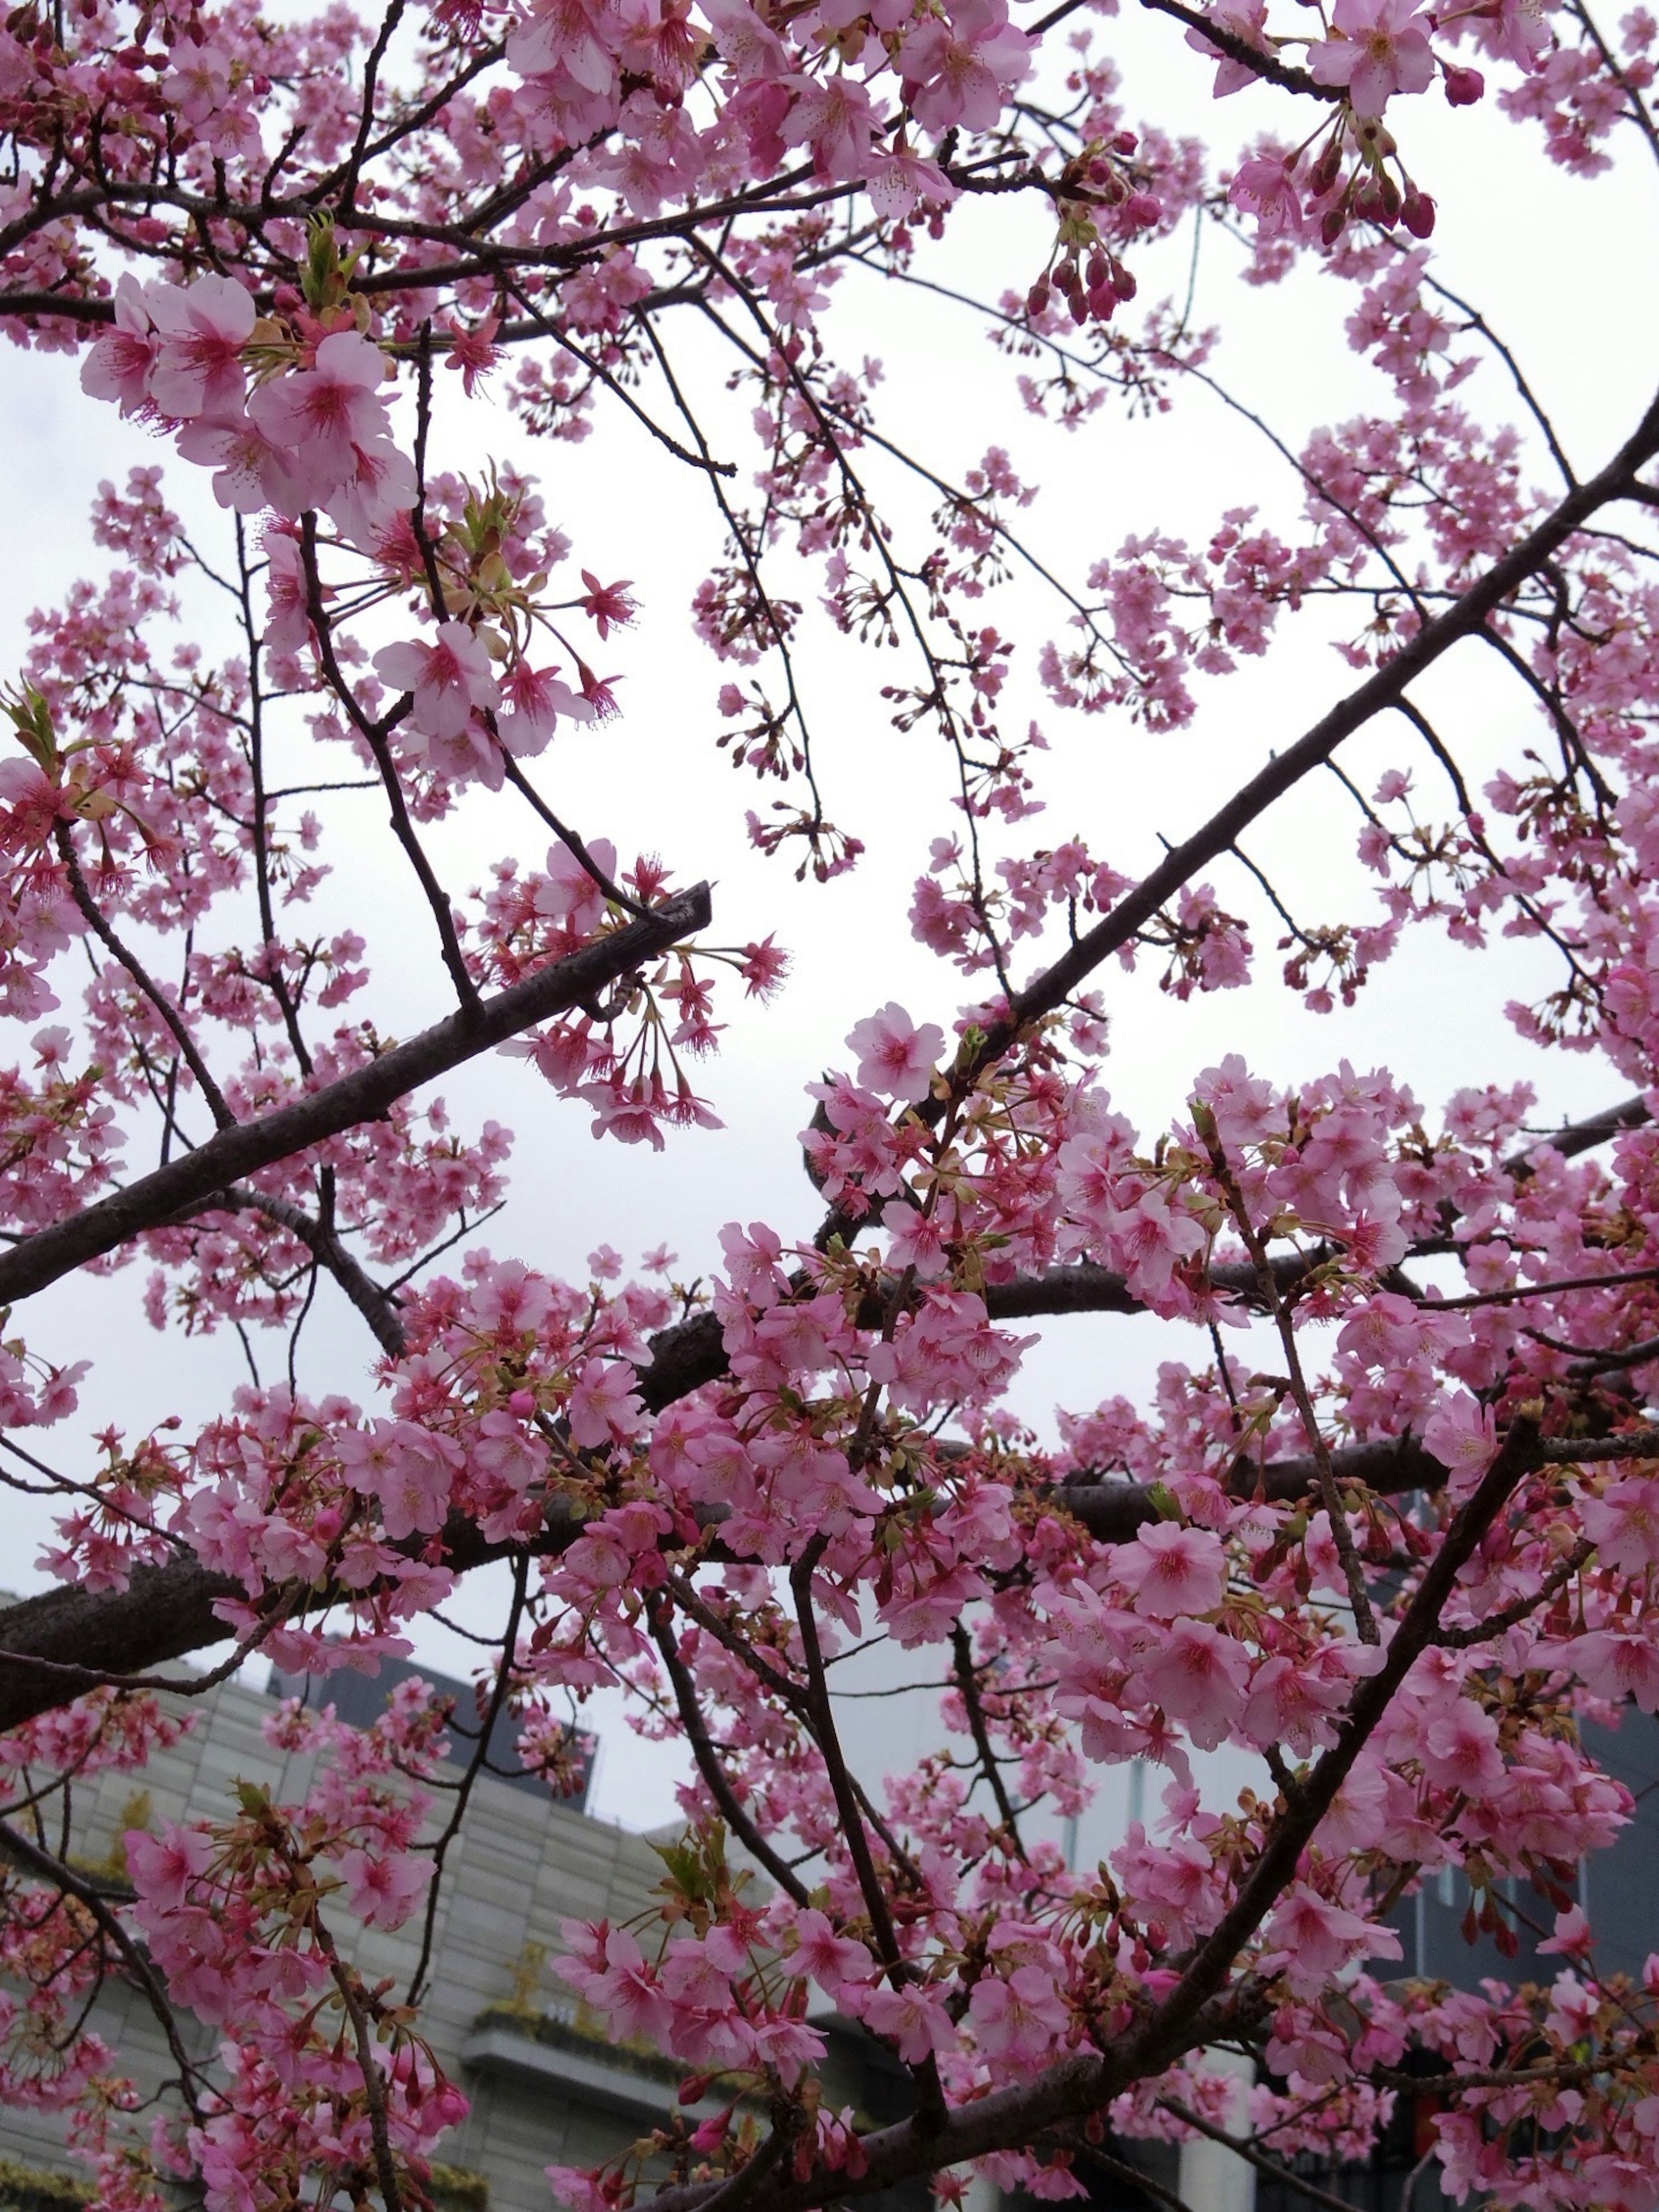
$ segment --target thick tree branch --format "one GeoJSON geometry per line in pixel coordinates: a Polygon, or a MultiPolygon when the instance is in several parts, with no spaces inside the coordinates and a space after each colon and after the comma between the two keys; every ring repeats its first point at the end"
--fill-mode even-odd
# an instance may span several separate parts
{"type": "Polygon", "coordinates": [[[659,907],[652,917],[612,932],[482,1003],[472,1016],[459,1012],[340,1079],[270,1113],[237,1126],[70,1218],[33,1234],[0,1256],[0,1304],[9,1304],[44,1288],[82,1264],[184,1212],[196,1209],[229,1184],[383,1115],[408,1093],[530,1028],[595,996],[631,970],[708,925],[710,908],[708,886],[699,885],[659,907]]]}
{"type": "MultiPolygon", "coordinates": [[[[224,1639],[224,1625],[212,1609],[216,1601],[242,1595],[239,1586],[183,1557],[161,1567],[138,1567],[126,1592],[52,1589],[0,1613],[0,1650],[81,1671],[73,1680],[18,1664],[0,1671],[0,1729],[10,1729],[109,1678],[141,1673],[224,1639]]],[[[1133,1314],[1145,1310],[1120,1273],[1085,1262],[987,1288],[987,1306],[994,1321],[1084,1312],[1133,1314]]],[[[728,1371],[720,1322],[702,1312],[658,1334],[636,1387],[647,1408],[655,1413],[728,1371]]],[[[1445,1470],[1413,1437],[1338,1447],[1331,1457],[1339,1483],[1364,1485],[1379,1496],[1438,1488],[1445,1470]]],[[[1151,1486],[1124,1480],[1073,1480],[1055,1491],[1054,1498],[1099,1541],[1124,1541],[1158,1516],[1151,1486]]],[[[1571,1158],[1647,1117],[1638,1097],[1538,1139],[1504,1165],[1517,1173],[1546,1146],[1571,1158]]],[[[1317,1476],[1310,1456],[1283,1456],[1261,1467],[1241,1459],[1231,1476],[1240,1494],[1284,1502],[1306,1495],[1317,1476]]],[[[450,1563],[460,1572],[506,1555],[511,1547],[485,1545],[474,1527],[455,1522],[445,1532],[450,1563]]],[[[1584,1441],[1562,1439],[1558,1452],[1587,1462],[1645,1455],[1645,1440],[1626,1437],[1584,1441]]],[[[459,1049],[454,1017],[398,1052],[421,1052],[434,1039],[453,1053],[433,1073],[480,1048],[471,1035],[459,1049]]],[[[1246,1262],[1211,1271],[1217,1289],[1243,1297],[1255,1287],[1255,1268],[1246,1262]]],[[[644,924],[636,924],[574,957],[577,963],[604,951],[616,957],[627,939],[638,958],[644,924]]],[[[556,1551],[575,1534],[575,1524],[552,1509],[538,1548],[556,1551]]],[[[486,1020],[516,994],[544,990],[557,978],[550,968],[485,1006],[486,1020]]],[[[169,1212],[198,1212],[235,1198],[218,1176],[198,1199],[169,1212]]],[[[1295,1255],[1275,1260],[1275,1278],[1286,1288],[1308,1264],[1295,1255]]],[[[29,1247],[0,1260],[0,1295],[9,1295],[5,1269],[29,1247]]],[[[186,1169],[217,1146],[217,1139],[174,1166],[186,1169]]],[[[386,1070],[394,1054],[344,1082],[386,1070]]],[[[522,1015],[520,1028],[544,1018],[545,1009],[522,1015]]],[[[302,1105],[324,1103],[343,1086],[337,1085],[302,1105]]],[[[597,987],[597,977],[570,991],[574,999],[597,987]]],[[[265,1124],[252,1122],[234,1133],[255,1135],[265,1124]]],[[[157,1178],[120,1195],[129,1201],[157,1178]]],[[[653,926],[674,927],[666,909],[653,926]]],[[[361,1119],[354,1111],[336,1127],[361,1119]]]]}
{"type": "MultiPolygon", "coordinates": [[[[137,1565],[126,1590],[97,1590],[75,1586],[50,1589],[0,1612],[0,1731],[9,1729],[98,1686],[131,1677],[227,1638],[216,1602],[246,1596],[240,1583],[207,1571],[192,1557],[182,1555],[162,1566],[137,1565]]],[[[1408,1437],[1336,1448],[1329,1455],[1339,1485],[1362,1484],[1379,1496],[1440,1487],[1446,1470],[1414,1437],[1408,1437]]],[[[1047,1495],[1099,1541],[1121,1542],[1159,1516],[1158,1499],[1152,1486],[1126,1480],[1082,1479],[1058,1486],[1047,1495]]],[[[580,1534],[584,1524],[562,1498],[545,1501],[544,1528],[531,1543],[487,1540],[472,1521],[453,1516],[443,1531],[447,1564],[460,1574],[528,1549],[542,1556],[560,1553],[580,1534]]],[[[1238,1496],[1287,1503],[1308,1494],[1317,1479],[1312,1459],[1298,1455],[1257,1464],[1240,1459],[1229,1477],[1238,1496]]],[[[1538,1463],[1659,1456],[1659,1429],[1595,1440],[1544,1438],[1538,1463]]],[[[716,1534],[725,1511],[717,1506],[699,1516],[714,1536],[708,1556],[723,1558],[716,1534]]],[[[327,1589],[300,1594],[300,1610],[317,1609],[340,1594],[327,1589]]]]}
{"type": "Polygon", "coordinates": [[[1550,514],[1441,614],[1425,623],[1389,659],[1285,750],[1277,754],[1194,834],[1170,849],[1164,860],[1048,969],[1015,995],[1004,1018],[994,1024],[957,1079],[969,1083],[1005,1053],[1023,1030],[1068,1000],[1103,962],[1133,939],[1201,868],[1226,854],[1248,828],[1377,714],[1393,707],[1409,686],[1456,644],[1482,632],[1490,617],[1601,507],[1630,493],[1638,471],[1659,453],[1659,399],[1654,400],[1632,434],[1599,474],[1568,493],[1550,514]]]}
{"type": "Polygon", "coordinates": [[[386,1355],[395,1358],[402,1353],[405,1340],[395,1293],[376,1283],[333,1231],[286,1198],[264,1193],[247,1184],[233,1184],[202,1206],[191,1209],[186,1219],[219,1210],[258,1212],[290,1231],[333,1278],[364,1319],[386,1355]]]}

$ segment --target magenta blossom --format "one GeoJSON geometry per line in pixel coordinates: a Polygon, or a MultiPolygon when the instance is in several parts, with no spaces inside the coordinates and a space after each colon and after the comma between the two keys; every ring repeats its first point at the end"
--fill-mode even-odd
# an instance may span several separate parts
{"type": "Polygon", "coordinates": [[[1252,158],[1242,162],[1231,182],[1228,197],[1231,204],[1242,212],[1255,215],[1261,232],[1269,237],[1281,233],[1292,239],[1300,234],[1303,222],[1302,204],[1291,172],[1283,159],[1252,158]]]}
{"type": "Polygon", "coordinates": [[[316,349],[315,367],[275,379],[259,387],[249,402],[248,412],[261,431],[290,456],[297,474],[313,491],[315,504],[355,477],[357,465],[355,448],[389,436],[389,424],[379,392],[385,363],[377,346],[355,332],[344,331],[325,337],[316,349]]]}
{"type": "Polygon", "coordinates": [[[1336,0],[1331,14],[1336,36],[1311,45],[1308,58],[1310,75],[1322,85],[1346,88],[1356,117],[1367,121],[1379,118],[1393,94],[1425,92],[1434,75],[1433,57],[1427,33],[1431,19],[1417,9],[1413,0],[1336,0]]]}
{"type": "Polygon", "coordinates": [[[351,1911],[369,1925],[389,1929],[402,1925],[425,1890],[432,1871],[431,1862],[399,1855],[375,1857],[361,1849],[350,1849],[342,1857],[339,1868],[347,1887],[347,1901],[351,1911]]]}
{"type": "Polygon", "coordinates": [[[939,135],[956,125],[975,131],[991,129],[1000,115],[1006,97],[1030,72],[1030,38],[1010,24],[1005,0],[955,0],[947,20],[936,16],[924,21],[905,38],[900,58],[905,98],[921,127],[939,135]]]}
{"type": "Polygon", "coordinates": [[[596,708],[550,670],[532,670],[526,661],[519,661],[503,676],[501,684],[502,710],[498,720],[499,738],[507,752],[520,757],[537,755],[544,749],[560,717],[586,723],[596,719],[596,708]]]}
{"type": "Polygon", "coordinates": [[[845,1041],[859,1058],[859,1080],[872,1090],[917,1104],[928,1096],[933,1065],[944,1046],[944,1033],[936,1024],[926,1024],[917,1028],[903,1008],[890,1001],[877,1013],[855,1025],[845,1041]]]}
{"type": "Polygon", "coordinates": [[[94,343],[82,364],[80,379],[82,390],[91,397],[117,401],[123,415],[133,415],[146,404],[149,376],[159,355],[160,346],[145,290],[131,273],[124,273],[117,284],[114,298],[114,325],[94,343]]]}
{"type": "Polygon", "coordinates": [[[234,278],[205,274],[186,288],[153,286],[148,295],[153,318],[163,343],[149,384],[150,398],[160,412],[182,420],[200,416],[234,417],[241,412],[246,383],[240,355],[252,331],[257,309],[251,292],[234,278]]]}
{"type": "MultiPolygon", "coordinates": [[[[1265,0],[1244,0],[1244,4],[1225,0],[1208,11],[1218,27],[1237,40],[1266,54],[1270,52],[1267,42],[1265,0]]],[[[1212,93],[1216,99],[1226,97],[1260,80],[1257,72],[1247,64],[1218,49],[1197,28],[1188,30],[1185,43],[1195,51],[1215,58],[1218,66],[1212,93]]]]}
{"type": "Polygon", "coordinates": [[[412,718],[417,732],[434,739],[456,738],[465,729],[476,708],[494,706],[498,695],[483,643],[465,623],[453,620],[439,624],[435,642],[410,640],[382,649],[373,659],[376,672],[388,684],[413,694],[412,718]]]}
{"type": "Polygon", "coordinates": [[[185,123],[196,129],[210,118],[229,99],[232,65],[225,53],[216,47],[204,46],[189,38],[180,38],[171,50],[172,66],[162,83],[163,94],[185,123]]]}

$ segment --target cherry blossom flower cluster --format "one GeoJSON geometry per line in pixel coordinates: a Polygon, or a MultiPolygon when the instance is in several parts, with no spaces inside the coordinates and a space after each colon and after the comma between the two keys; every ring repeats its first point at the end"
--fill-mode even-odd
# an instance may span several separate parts
{"type": "Polygon", "coordinates": [[[1251,143],[1214,161],[1176,120],[1136,114],[1103,26],[1009,0],[526,0],[268,21],[88,0],[71,17],[25,8],[0,27],[0,321],[18,343],[76,355],[82,392],[141,453],[92,515],[106,571],[32,617],[0,758],[0,1302],[139,1261],[137,1305],[185,1337],[236,1331],[255,1364],[210,1416],[131,1434],[118,1413],[71,1469],[43,1455],[100,1383],[46,1317],[0,1343],[0,1474],[52,1500],[56,1589],[0,1626],[0,2094],[58,2113],[112,2212],[426,2203],[431,2157],[464,2103],[402,1993],[359,1966],[362,1935],[428,1909],[441,1873],[428,1774],[443,1716],[417,1686],[368,1730],[285,1710],[279,1743],[317,1754],[293,1803],[248,1787],[195,1826],[135,1821],[88,1880],[74,1832],[78,1780],[135,1772],[182,1724],[155,1700],[154,1625],[297,1671],[372,1670],[487,1559],[511,1558],[516,1596],[481,1688],[556,1792],[595,1692],[686,1748],[683,1839],[653,1915],[575,1926],[560,1972],[619,2038],[646,2037],[729,2101],[586,2174],[552,2174],[584,2212],[700,2212],[728,2189],[756,2212],[925,2178],[951,2203],[976,2171],[1000,2188],[1081,2194],[1108,2131],[1175,2138],[1238,2124],[1204,2054],[1243,2048],[1251,2142],[1287,2155],[1364,2156],[1412,2087],[1439,2100],[1435,2148],[1446,2187],[1500,2206],[1655,2212],[1659,1958],[1615,1973],[1577,1900],[1633,1811],[1585,1723],[1659,1711],[1659,416],[1591,468],[1571,463],[1525,375],[1428,242],[1455,178],[1416,179],[1411,103],[1488,96],[1546,159],[1589,179],[1622,140],[1658,146],[1645,14],[1375,0],[1176,9],[1176,48],[1224,100],[1250,88],[1251,143]],[[761,854],[847,875],[876,833],[837,817],[844,778],[805,677],[818,647],[875,649],[896,738],[935,740],[938,818],[902,825],[913,934],[971,1002],[875,981],[805,1073],[803,1217],[780,1224],[735,1190],[716,1253],[521,1256],[503,1206],[513,1138],[450,1112],[441,1083],[485,1051],[530,1060],[556,1127],[690,1156],[718,1123],[720,1038],[785,982],[787,921],[744,912],[719,945],[688,800],[684,849],[647,851],[630,823],[623,718],[662,616],[481,428],[568,441],[627,433],[713,495],[690,623],[719,665],[714,744],[765,795],[743,824],[761,854]],[[1317,279],[1373,396],[1342,422],[1282,441],[1292,494],[1186,532],[1147,515],[1101,521],[1070,580],[1034,535],[1045,508],[1011,432],[914,452],[854,301],[872,278],[986,323],[1031,417],[1134,416],[1215,386],[1215,333],[1162,294],[1177,231],[1241,246],[1249,283],[1317,279]],[[1498,936],[1530,953],[1536,995],[1505,1010],[1521,1042],[1569,1050],[1633,1094],[1565,1131],[1539,1087],[1471,1080],[1425,1103],[1346,1025],[1412,924],[1477,953],[1498,936]],[[1316,637],[1340,689],[1316,722],[1153,837],[1051,763],[1070,719],[1173,750],[1243,665],[1316,637]],[[1344,1025],[1326,1067],[1269,1074],[1243,1037],[1139,1129],[1108,1054],[1117,979],[1145,967],[1182,1003],[1254,982],[1263,944],[1305,1009],[1344,1025]],[[1057,1443],[1013,1410],[1035,1328],[1067,1312],[1139,1316],[1173,1346],[1141,1405],[1102,1390],[1059,1416],[1057,1443]],[[912,1771],[860,1771],[837,1727],[838,1662],[872,1643],[922,1656],[939,1743],[912,1771]],[[1399,1914],[1426,1880],[1460,1883],[1510,1978],[1456,1990],[1407,1976],[1399,1914]],[[1346,822],[1316,909],[1252,858],[1255,825],[1317,769],[1334,769],[1346,822]],[[1533,716],[1463,764],[1413,687],[1478,646],[1533,716]],[[830,2106],[823,2005],[878,2039],[915,2111],[886,2130],[830,2106]],[[426,1012],[385,1010],[370,866],[398,872],[432,959],[426,1012]],[[89,2024],[101,1980],[125,1979],[162,2027],[174,2073],[156,2100],[89,2024]],[[1163,1810],[1067,1865],[1058,1825],[1085,1812],[1109,1768],[1157,1770],[1163,1810]],[[364,1326],[361,1386],[309,1385],[303,1325],[319,1297],[364,1326]],[[1025,220],[1018,251],[962,276],[994,198],[1025,220]],[[1007,586],[1054,593],[1035,652],[1007,586]],[[476,829],[494,859],[455,884],[443,865],[476,829]]]}

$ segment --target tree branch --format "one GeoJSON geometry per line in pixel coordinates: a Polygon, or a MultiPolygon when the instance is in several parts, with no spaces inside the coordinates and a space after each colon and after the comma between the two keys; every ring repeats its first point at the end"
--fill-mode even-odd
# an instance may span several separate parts
{"type": "Polygon", "coordinates": [[[255,1120],[243,1122],[63,1222],[36,1232],[0,1256],[0,1304],[9,1304],[42,1289],[76,1267],[183,1212],[197,1208],[230,1183],[383,1115],[411,1091],[541,1022],[583,1003],[643,963],[708,925],[711,911],[708,885],[701,884],[658,908],[652,917],[613,931],[480,1004],[475,1014],[457,1012],[336,1082],[255,1120]]]}
{"type": "Polygon", "coordinates": [[[1228,852],[1247,828],[1374,716],[1394,705],[1409,684],[1436,664],[1451,647],[1481,632],[1491,615],[1602,506],[1629,493],[1638,470],[1659,453],[1659,402],[1654,400],[1636,430],[1599,474],[1567,494],[1550,515],[1438,616],[1424,624],[1390,659],[1283,752],[1277,754],[1197,831],[1170,850],[1163,861],[1050,967],[1012,998],[1006,1014],[993,1024],[956,1079],[965,1086],[1007,1051],[1022,1030],[1064,1003],[1102,963],[1135,937],[1200,869],[1228,852]]]}

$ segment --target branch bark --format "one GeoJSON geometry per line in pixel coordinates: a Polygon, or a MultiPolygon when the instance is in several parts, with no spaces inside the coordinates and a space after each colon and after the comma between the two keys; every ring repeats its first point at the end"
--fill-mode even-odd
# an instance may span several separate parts
{"type": "MultiPolygon", "coordinates": [[[[54,1588],[0,1613],[0,1730],[13,1729],[112,1677],[143,1673],[224,1639],[224,1625],[212,1609],[218,1600],[245,1595],[238,1585],[184,1555],[163,1566],[137,1568],[125,1592],[54,1588]]],[[[994,1320],[1086,1312],[1133,1314],[1145,1310],[1120,1273],[1087,1262],[988,1287],[987,1308],[994,1320]]],[[[656,1413],[728,1371],[720,1323],[702,1312],[658,1334],[636,1388],[647,1410],[656,1413]]],[[[1331,1455],[1339,1483],[1363,1483],[1380,1496],[1439,1487],[1445,1469],[1410,1435],[1340,1448],[1331,1455]]],[[[1126,1480],[1069,1482],[1054,1498],[1099,1541],[1124,1541],[1158,1516],[1151,1487],[1126,1480]]],[[[1504,1164],[1518,1173],[1543,1146],[1571,1158],[1648,1117],[1644,1100],[1637,1097],[1539,1139],[1504,1164]]],[[[1317,1477],[1311,1457],[1284,1456],[1260,1468],[1242,1461],[1233,1473],[1242,1493],[1284,1501],[1305,1495],[1317,1477]]],[[[507,1555],[511,1547],[485,1545],[474,1526],[457,1521],[444,1532],[450,1564],[459,1572],[507,1555]]],[[[485,1005],[487,1019],[508,1001],[569,978],[573,963],[560,963],[485,1005]]],[[[634,924],[574,957],[577,963],[600,951],[641,958],[646,924],[634,924]]],[[[1243,1297],[1255,1285],[1255,1267],[1246,1263],[1212,1271],[1217,1287],[1243,1297]]],[[[552,1510],[538,1547],[551,1553],[574,1539],[578,1524],[552,1510]]],[[[234,1197],[222,1172],[187,1206],[177,1202],[166,1212],[201,1211],[234,1197]]],[[[1580,1459],[1634,1455],[1630,1441],[1616,1437],[1571,1446],[1580,1459]]],[[[455,1035],[454,1016],[397,1051],[415,1054],[455,1035]]],[[[1305,1265],[1292,1255],[1275,1261],[1276,1278],[1286,1288],[1305,1265]]],[[[453,1066],[482,1046],[468,1032],[452,1054],[441,1066],[453,1066]]],[[[0,1296],[13,1295],[5,1271],[29,1246],[0,1258],[0,1296]]],[[[548,1006],[518,1014],[517,1027],[530,1026],[556,1008],[548,1006]]],[[[219,1145],[216,1139],[174,1166],[186,1169],[219,1145]]],[[[239,1139],[261,1131],[276,1115],[231,1133],[239,1139]]],[[[134,1200],[158,1179],[151,1176],[120,1198],[134,1200]]],[[[684,926],[705,926],[708,904],[700,886],[702,913],[684,926]]],[[[386,1070],[393,1053],[359,1075],[386,1070]]],[[[652,926],[678,927],[668,909],[652,926]]],[[[315,1097],[326,1102],[343,1087],[337,1084],[315,1097]]]]}
{"type": "Polygon", "coordinates": [[[383,1115],[414,1090],[534,1025],[590,1000],[627,973],[709,924],[708,886],[701,884],[659,907],[649,919],[629,923],[481,1003],[474,1015],[458,1012],[343,1078],[252,1121],[240,1123],[69,1218],[36,1232],[0,1256],[0,1305],[37,1292],[78,1267],[180,1213],[195,1210],[228,1185],[383,1115]]]}
{"type": "Polygon", "coordinates": [[[1637,428],[1602,471],[1567,494],[1543,522],[1469,587],[1444,612],[1426,623],[1392,657],[1283,752],[1277,754],[1194,834],[1170,849],[1164,860],[1052,965],[1013,997],[1005,1018],[993,1024],[957,1080],[966,1085],[1000,1057],[1026,1026],[1062,1005],[1103,962],[1133,939],[1198,871],[1226,853],[1253,823],[1379,713],[1394,707],[1413,681],[1435,665],[1454,645],[1482,632],[1490,617],[1601,507],[1628,494],[1640,470],[1659,454],[1659,399],[1654,400],[1637,428]]]}

